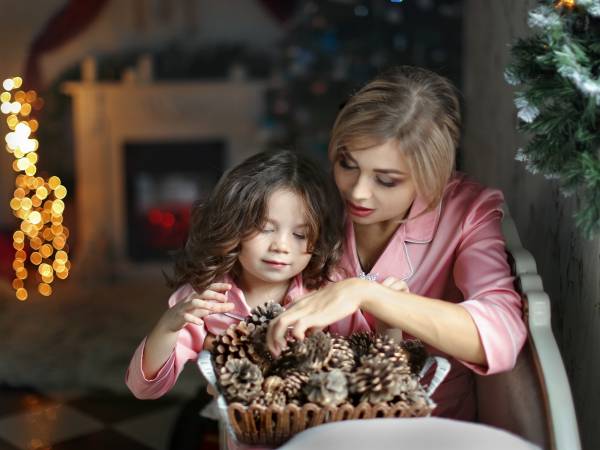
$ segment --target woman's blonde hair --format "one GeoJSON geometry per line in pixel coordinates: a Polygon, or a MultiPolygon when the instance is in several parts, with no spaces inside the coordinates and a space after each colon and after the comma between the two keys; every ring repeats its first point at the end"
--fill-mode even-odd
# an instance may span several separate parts
{"type": "Polygon", "coordinates": [[[429,210],[435,208],[442,198],[444,189],[454,170],[455,156],[460,136],[460,107],[457,90],[449,80],[426,69],[408,66],[399,66],[384,73],[369,83],[352,96],[339,112],[333,127],[329,148],[330,160],[335,161],[341,150],[349,145],[353,150],[381,144],[391,139],[397,141],[406,158],[418,194],[426,200],[429,210]]]}

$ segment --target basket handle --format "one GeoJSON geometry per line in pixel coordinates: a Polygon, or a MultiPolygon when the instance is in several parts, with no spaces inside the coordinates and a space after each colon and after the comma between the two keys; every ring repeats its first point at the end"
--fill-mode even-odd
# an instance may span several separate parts
{"type": "Polygon", "coordinates": [[[437,356],[431,357],[430,355],[427,359],[424,365],[419,374],[419,379],[422,379],[427,373],[431,367],[435,364],[436,368],[434,375],[426,391],[427,395],[431,396],[441,384],[448,374],[451,368],[451,365],[449,361],[443,357],[437,356]]]}
{"type": "Polygon", "coordinates": [[[214,390],[218,393],[217,404],[220,416],[226,423],[230,423],[227,419],[227,404],[218,386],[216,374],[212,361],[212,356],[210,352],[204,349],[199,355],[197,360],[197,364],[202,374],[214,390]]]}

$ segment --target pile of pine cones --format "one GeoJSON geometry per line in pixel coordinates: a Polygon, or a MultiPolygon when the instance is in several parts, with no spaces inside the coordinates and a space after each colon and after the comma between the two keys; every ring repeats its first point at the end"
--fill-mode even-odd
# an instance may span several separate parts
{"type": "Polygon", "coordinates": [[[346,403],[357,405],[362,402],[393,405],[401,401],[411,406],[427,408],[432,405],[417,377],[428,355],[419,341],[405,341],[399,344],[387,336],[378,336],[368,333],[357,333],[347,338],[335,336],[322,332],[317,332],[301,341],[292,341],[278,359],[273,359],[266,345],[266,334],[269,322],[284,310],[279,304],[269,303],[253,309],[251,315],[244,321],[229,327],[226,333],[216,339],[213,351],[213,360],[216,370],[220,389],[228,403],[240,402],[244,405],[281,406],[288,404],[300,405],[311,402],[323,406],[329,405],[334,406],[346,403]]]}

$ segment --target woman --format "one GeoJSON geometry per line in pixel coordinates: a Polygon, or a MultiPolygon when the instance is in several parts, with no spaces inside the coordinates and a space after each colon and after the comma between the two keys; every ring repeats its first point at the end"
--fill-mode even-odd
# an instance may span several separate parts
{"type": "Polygon", "coordinates": [[[267,339],[272,353],[277,356],[285,346],[285,335],[289,329],[296,338],[302,339],[308,329],[326,326],[361,309],[373,328],[382,323],[423,341],[432,353],[444,355],[452,361],[452,370],[433,398],[438,404],[435,415],[471,420],[477,415],[472,373],[491,374],[511,369],[526,337],[526,329],[522,317],[520,296],[514,290],[501,229],[503,195],[499,191],[485,188],[454,171],[455,154],[459,139],[460,113],[456,90],[448,80],[424,69],[403,66],[382,75],[353,95],[339,113],[333,128],[329,149],[335,181],[345,202],[348,217],[342,267],[348,275],[347,279],[328,286],[299,300],[271,324],[267,339]],[[385,284],[394,277],[406,282],[410,292],[394,290],[385,284]]]}

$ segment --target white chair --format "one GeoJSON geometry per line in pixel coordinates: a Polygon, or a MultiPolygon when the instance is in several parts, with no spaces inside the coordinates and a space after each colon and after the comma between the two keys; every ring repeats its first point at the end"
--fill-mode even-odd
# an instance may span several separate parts
{"type": "Polygon", "coordinates": [[[479,422],[509,431],[545,449],[560,450],[580,450],[581,446],[575,412],[569,383],[560,353],[551,328],[551,310],[549,297],[544,291],[533,256],[523,248],[515,225],[506,208],[502,226],[508,253],[516,280],[516,285],[522,294],[524,303],[524,315],[529,331],[528,339],[512,371],[490,376],[476,376],[478,402],[479,422]]]}

